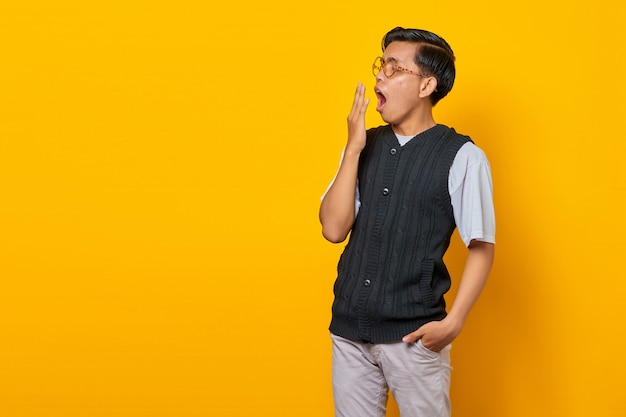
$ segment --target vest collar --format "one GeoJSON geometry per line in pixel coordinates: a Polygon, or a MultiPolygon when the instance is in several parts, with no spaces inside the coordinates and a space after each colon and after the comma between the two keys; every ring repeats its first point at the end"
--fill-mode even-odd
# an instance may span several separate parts
{"type": "MultiPolygon", "coordinates": [[[[414,144],[419,141],[424,140],[429,140],[441,138],[450,128],[442,124],[437,124],[431,128],[413,137],[409,142],[404,145],[405,148],[414,144]]],[[[385,125],[384,140],[386,144],[392,147],[401,146],[397,138],[390,125],[385,125]]]]}

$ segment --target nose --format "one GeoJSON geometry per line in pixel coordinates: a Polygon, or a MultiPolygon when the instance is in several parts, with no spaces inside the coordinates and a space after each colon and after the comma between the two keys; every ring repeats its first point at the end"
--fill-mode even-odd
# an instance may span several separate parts
{"type": "Polygon", "coordinates": [[[384,71],[382,70],[377,73],[375,77],[376,81],[376,83],[382,82],[384,75],[384,71]]]}

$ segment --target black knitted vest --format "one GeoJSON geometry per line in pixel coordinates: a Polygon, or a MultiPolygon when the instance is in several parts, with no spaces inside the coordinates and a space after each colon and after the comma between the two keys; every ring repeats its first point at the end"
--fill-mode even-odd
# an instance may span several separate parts
{"type": "Polygon", "coordinates": [[[332,310],[333,314],[330,329],[334,334],[353,340],[375,343],[398,341],[404,336],[430,321],[443,319],[446,315],[444,295],[450,288],[450,276],[442,258],[449,245],[450,238],[456,226],[448,189],[449,170],[460,147],[471,139],[443,125],[438,125],[420,134],[401,147],[389,125],[368,130],[366,145],[360,156],[358,179],[361,206],[352,229],[349,241],[338,263],[338,276],[334,286],[335,299],[332,310]]]}

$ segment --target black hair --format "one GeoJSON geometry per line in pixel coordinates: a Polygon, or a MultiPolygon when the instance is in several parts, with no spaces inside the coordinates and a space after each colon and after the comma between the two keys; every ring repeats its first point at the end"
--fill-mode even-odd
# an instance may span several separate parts
{"type": "Polygon", "coordinates": [[[415,56],[415,63],[426,75],[435,77],[437,81],[437,87],[430,97],[433,106],[450,92],[453,86],[456,74],[454,61],[455,57],[450,45],[441,37],[429,31],[418,29],[407,29],[400,27],[396,27],[387,33],[382,40],[382,48],[383,52],[390,43],[396,41],[414,42],[420,45],[415,56]]]}

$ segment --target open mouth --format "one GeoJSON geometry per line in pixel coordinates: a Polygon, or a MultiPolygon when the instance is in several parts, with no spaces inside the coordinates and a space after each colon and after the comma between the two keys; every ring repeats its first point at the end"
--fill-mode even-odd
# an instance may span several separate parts
{"type": "Polygon", "coordinates": [[[387,100],[383,93],[379,90],[376,89],[375,91],[376,97],[377,95],[378,102],[376,110],[379,112],[380,112],[385,105],[387,100]]]}

